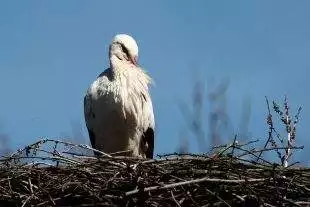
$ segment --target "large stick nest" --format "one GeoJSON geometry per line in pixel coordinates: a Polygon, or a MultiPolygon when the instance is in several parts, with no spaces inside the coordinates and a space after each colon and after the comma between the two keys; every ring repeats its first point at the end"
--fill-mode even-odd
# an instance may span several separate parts
{"type": "MultiPolygon", "coordinates": [[[[305,206],[310,205],[310,169],[290,166],[285,168],[267,161],[257,155],[261,152],[255,149],[249,150],[243,149],[241,145],[234,144],[220,149],[211,157],[206,155],[166,155],[154,160],[147,160],[125,157],[114,157],[102,153],[101,159],[91,156],[83,156],[77,152],[91,149],[84,145],[75,145],[63,142],[51,140],[42,140],[1,160],[0,165],[0,206],[116,206],[242,206],[257,206],[262,204],[268,206],[277,206],[288,205],[305,206]],[[63,144],[63,148],[58,150],[60,144],[63,144]],[[43,148],[47,144],[50,150],[43,148]],[[48,145],[48,143],[55,143],[55,145],[48,145]]],[[[263,149],[267,151],[274,149],[263,149]]]]}

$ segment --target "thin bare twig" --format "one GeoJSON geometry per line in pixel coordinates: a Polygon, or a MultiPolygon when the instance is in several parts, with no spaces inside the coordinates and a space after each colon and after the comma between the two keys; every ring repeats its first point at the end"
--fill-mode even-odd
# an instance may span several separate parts
{"type": "MultiPolygon", "coordinates": [[[[143,192],[147,192],[157,190],[172,188],[177,187],[183,185],[187,185],[194,184],[202,182],[219,183],[228,183],[232,184],[232,183],[236,184],[240,184],[246,182],[252,183],[253,182],[262,182],[266,180],[267,179],[251,179],[247,180],[243,179],[239,180],[234,180],[218,179],[204,178],[200,178],[202,179],[198,179],[187,181],[176,183],[171,184],[163,186],[154,186],[146,188],[143,189],[143,192]]],[[[135,190],[126,192],[126,196],[130,196],[140,192],[140,190],[135,190]]]]}

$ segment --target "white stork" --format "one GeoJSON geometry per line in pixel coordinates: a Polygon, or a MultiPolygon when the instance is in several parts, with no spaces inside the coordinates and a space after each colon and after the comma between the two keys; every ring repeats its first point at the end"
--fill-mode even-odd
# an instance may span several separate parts
{"type": "Polygon", "coordinates": [[[92,147],[106,153],[111,153],[124,152],[118,155],[122,155],[146,158],[153,158],[154,144],[154,133],[155,123],[152,103],[148,88],[152,81],[151,79],[142,68],[138,66],[137,62],[138,54],[138,47],[136,42],[131,36],[124,34],[117,34],[114,38],[109,48],[109,53],[110,67],[100,74],[96,80],[90,85],[84,98],[84,115],[92,147]]]}

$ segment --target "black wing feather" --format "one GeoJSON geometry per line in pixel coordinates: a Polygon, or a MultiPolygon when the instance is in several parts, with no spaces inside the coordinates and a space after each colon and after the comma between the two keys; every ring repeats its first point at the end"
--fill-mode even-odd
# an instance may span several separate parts
{"type": "MultiPolygon", "coordinates": [[[[96,149],[95,142],[95,135],[92,130],[89,130],[88,128],[89,137],[92,147],[92,148],[96,149]]],[[[97,152],[94,152],[95,157],[96,156],[100,156],[101,155],[97,152]]]]}
{"type": "Polygon", "coordinates": [[[92,131],[88,129],[89,137],[92,147],[93,148],[95,148],[95,136],[93,132],[94,131],[92,131]]]}
{"type": "Polygon", "coordinates": [[[153,129],[149,127],[143,134],[141,139],[142,143],[141,143],[143,147],[141,148],[143,149],[146,156],[146,158],[153,159],[154,147],[154,131],[153,129]]]}

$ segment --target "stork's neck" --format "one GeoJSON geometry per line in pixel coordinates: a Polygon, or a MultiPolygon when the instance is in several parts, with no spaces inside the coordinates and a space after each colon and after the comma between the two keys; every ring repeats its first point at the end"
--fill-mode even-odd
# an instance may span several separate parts
{"type": "Polygon", "coordinates": [[[113,72],[116,76],[123,74],[124,74],[124,72],[130,68],[132,68],[135,66],[129,62],[124,60],[120,60],[116,55],[112,55],[110,58],[110,67],[113,72]]]}
{"type": "Polygon", "coordinates": [[[121,60],[120,60],[114,55],[113,54],[110,58],[110,68],[114,75],[114,76],[118,76],[120,72],[121,68],[120,69],[121,60]]]}
{"type": "Polygon", "coordinates": [[[148,75],[143,69],[132,64],[126,61],[121,60],[114,55],[113,54],[110,58],[110,67],[112,72],[115,79],[120,79],[121,77],[125,77],[126,79],[130,81],[131,80],[134,82],[138,81],[142,83],[146,86],[151,83],[152,83],[152,80],[148,75]]]}

